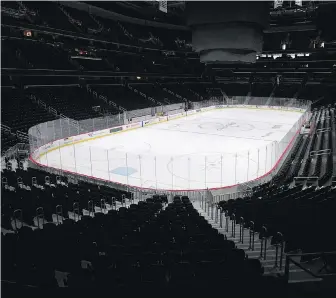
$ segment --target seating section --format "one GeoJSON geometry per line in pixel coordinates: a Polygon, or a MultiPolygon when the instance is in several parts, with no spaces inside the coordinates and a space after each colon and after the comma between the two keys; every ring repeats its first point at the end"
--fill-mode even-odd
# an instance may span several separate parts
{"type": "MultiPolygon", "coordinates": [[[[234,242],[228,240],[208,223],[195,209],[187,197],[175,197],[172,203],[166,206],[167,198],[158,196],[124,207],[114,208],[105,204],[113,196],[122,201],[122,192],[89,184],[74,185],[64,180],[56,184],[56,176],[48,176],[50,184],[43,184],[47,177],[41,172],[34,170],[24,171],[20,170],[16,173],[7,171],[3,174],[7,179],[9,185],[15,185],[17,192],[2,188],[2,225],[10,221],[5,215],[18,208],[23,208],[22,219],[30,225],[21,227],[17,234],[7,233],[2,235],[3,250],[6,255],[3,265],[3,279],[22,285],[52,289],[61,286],[80,292],[94,290],[103,293],[112,287],[115,293],[136,293],[132,289],[151,296],[164,289],[170,293],[179,291],[187,296],[208,292],[216,294],[216,290],[211,290],[213,283],[223,283],[228,293],[245,293],[244,289],[236,289],[237,284],[243,282],[251,286],[248,291],[255,290],[267,280],[262,278],[263,271],[259,261],[248,259],[243,250],[236,249],[234,242]],[[42,229],[31,228],[38,219],[33,219],[35,208],[43,207],[44,224],[42,229]],[[51,224],[58,204],[62,204],[62,224],[57,225],[51,224]],[[96,209],[89,215],[84,215],[86,206],[90,209],[90,201],[96,209]],[[26,187],[34,175],[36,183],[29,191],[26,187]],[[21,182],[24,187],[18,188],[16,179],[17,175],[22,178],[21,182]]],[[[128,199],[130,194],[124,193],[128,199]]]]}
{"type": "Polygon", "coordinates": [[[305,87],[300,93],[299,98],[313,101],[324,96],[327,91],[327,89],[320,85],[312,84],[307,83],[305,87]]]}
{"type": "Polygon", "coordinates": [[[104,70],[108,71],[108,70],[112,71],[115,69],[111,66],[109,66],[109,64],[105,61],[99,58],[97,59],[99,60],[89,59],[72,59],[72,63],[77,64],[78,64],[81,69],[91,71],[104,71],[104,70]]]}
{"type": "Polygon", "coordinates": [[[159,85],[155,84],[131,84],[132,87],[149,96],[153,98],[158,102],[160,102],[163,104],[169,104],[174,103],[178,101],[176,97],[161,89],[159,85]]]}
{"type": "Polygon", "coordinates": [[[2,5],[7,8],[15,9],[19,9],[19,3],[16,1],[13,1],[9,2],[4,2],[2,5]]]}
{"type": "Polygon", "coordinates": [[[208,93],[207,89],[212,87],[212,84],[207,82],[201,83],[185,83],[184,82],[183,87],[188,89],[187,90],[195,95],[198,100],[200,100],[207,99],[209,94],[208,93]]]}
{"type": "Polygon", "coordinates": [[[333,150],[331,142],[328,140],[331,140],[331,132],[330,109],[320,109],[322,110],[316,111],[311,122],[311,133],[305,154],[300,167],[299,176],[303,178],[308,177],[315,177],[319,180],[322,185],[331,177],[332,173],[332,163],[330,163],[330,158],[333,154],[332,150],[333,150]]]}
{"type": "Polygon", "coordinates": [[[75,120],[79,120],[91,118],[95,118],[100,116],[100,114],[92,109],[93,106],[99,105],[97,101],[90,97],[86,90],[77,86],[68,86],[64,87],[60,86],[61,87],[47,88],[44,87],[40,88],[29,88],[29,93],[44,101],[48,106],[50,106],[58,112],[70,118],[75,120]]]}
{"type": "Polygon", "coordinates": [[[132,48],[121,51],[120,49],[110,50],[106,50],[106,46],[100,42],[96,42],[92,45],[88,44],[86,40],[81,40],[75,41],[61,35],[56,42],[50,34],[43,34],[40,38],[19,36],[14,38],[10,32],[6,36],[2,38],[2,54],[9,58],[4,61],[3,68],[15,68],[69,70],[78,69],[92,71],[123,71],[136,72],[140,74],[145,73],[201,73],[202,67],[198,60],[191,60],[189,61],[182,56],[172,57],[167,57],[161,52],[148,52],[144,54],[139,53],[132,48]]]}
{"type": "Polygon", "coordinates": [[[61,46],[56,44],[52,42],[35,40],[23,39],[6,39],[5,42],[5,46],[7,46],[15,53],[17,53],[18,58],[22,65],[27,64],[28,68],[45,69],[75,69],[68,60],[68,55],[61,46]]]}
{"type": "Polygon", "coordinates": [[[8,76],[1,76],[1,86],[3,87],[7,87],[11,88],[13,87],[13,83],[10,77],[8,76]]]}
{"type": "Polygon", "coordinates": [[[183,98],[187,98],[188,100],[195,101],[198,99],[196,95],[190,90],[180,83],[169,83],[164,84],[161,84],[161,87],[171,91],[177,95],[179,95],[183,98]]]}
{"type": "Polygon", "coordinates": [[[99,31],[100,27],[98,22],[89,14],[85,11],[78,10],[67,6],[61,5],[63,6],[60,6],[61,10],[68,16],[69,21],[75,25],[78,29],[86,33],[96,33],[96,31],[99,31]]]}
{"type": "Polygon", "coordinates": [[[92,89],[101,94],[107,97],[108,100],[111,100],[120,106],[128,110],[139,109],[146,108],[150,106],[155,106],[154,103],[148,100],[143,97],[138,93],[136,93],[125,86],[121,85],[99,85],[95,86],[92,86],[92,89]]]}
{"type": "Polygon", "coordinates": [[[34,18],[34,20],[38,25],[42,25],[47,27],[56,28],[63,30],[70,31],[76,31],[76,27],[70,21],[63,11],[60,9],[60,5],[55,2],[45,2],[41,3],[34,1],[31,1],[24,4],[36,13],[37,17],[34,18]]]}
{"type": "Polygon", "coordinates": [[[6,40],[7,39],[2,38],[1,43],[2,41],[1,51],[1,55],[2,57],[6,57],[6,59],[2,59],[2,63],[1,67],[4,68],[20,68],[23,66],[22,65],[19,60],[19,54],[15,48],[11,45],[10,41],[6,40]]]}
{"type": "Polygon", "coordinates": [[[272,180],[274,184],[281,185],[289,183],[293,180],[296,175],[297,177],[298,167],[298,160],[300,161],[303,153],[304,153],[305,148],[304,144],[308,143],[307,142],[307,136],[302,136],[304,135],[299,134],[294,144],[292,149],[287,156],[281,168],[277,174],[272,180]]]}
{"type": "Polygon", "coordinates": [[[222,86],[222,88],[228,96],[247,96],[249,89],[249,85],[247,84],[238,84],[233,83],[229,84],[226,84],[222,86]]]}
{"type": "Polygon", "coordinates": [[[295,177],[296,179],[295,183],[300,185],[311,186],[312,184],[322,186],[329,184],[335,170],[335,166],[333,164],[333,157],[335,154],[333,133],[335,132],[334,117],[334,109],[329,107],[328,108],[317,110],[313,113],[307,125],[309,133],[307,134],[300,134],[297,138],[290,153],[285,160],[278,174],[273,179],[273,183],[276,184],[282,183],[287,184],[292,182],[295,177]]]}
{"type": "Polygon", "coordinates": [[[254,222],[254,227],[256,231],[261,232],[264,225],[267,230],[267,237],[276,236],[276,232],[280,232],[284,235],[286,242],[286,251],[288,252],[300,249],[304,252],[333,251],[336,247],[331,235],[334,228],[332,213],[335,207],[336,201],[335,189],[330,187],[316,189],[313,187],[302,190],[300,185],[293,188],[264,185],[259,189],[255,189],[253,196],[235,200],[224,201],[220,203],[221,207],[228,212],[231,217],[234,213],[237,219],[244,218],[245,223],[254,222]],[[312,235],[314,235],[314,241],[312,241],[312,235]]]}
{"type": "MultiPolygon", "coordinates": [[[[88,201],[92,201],[94,206],[99,207],[103,197],[106,201],[106,203],[112,205],[111,199],[114,197],[116,201],[121,202],[122,195],[130,196],[125,192],[119,191],[90,183],[81,183],[77,185],[69,183],[65,177],[58,177],[41,171],[28,168],[28,170],[18,169],[15,172],[10,170],[4,170],[2,174],[2,181],[6,181],[2,188],[2,192],[4,212],[4,216],[12,216],[14,211],[18,209],[22,209],[23,219],[24,223],[29,225],[34,226],[34,219],[36,216],[36,209],[40,207],[44,208],[44,219],[48,222],[53,222],[53,214],[56,214],[56,206],[61,204],[63,208],[62,216],[65,220],[69,218],[70,212],[74,212],[74,204],[80,202],[75,212],[81,215],[83,214],[83,209],[88,209],[88,201]]],[[[9,222],[8,219],[1,222],[6,227],[12,229],[13,223],[9,222]]]]}
{"type": "MultiPolygon", "coordinates": [[[[144,25],[129,23],[108,18],[104,18],[94,15],[94,12],[87,7],[83,9],[77,9],[58,2],[45,2],[41,4],[35,1],[30,1],[26,3],[15,2],[10,3],[4,2],[3,6],[7,9],[12,9],[11,13],[6,13],[2,12],[3,18],[9,23],[19,19],[22,23],[26,23],[68,31],[83,34],[88,34],[105,38],[111,41],[151,48],[185,51],[191,51],[191,32],[184,30],[170,29],[151,27],[149,29],[144,25]]],[[[306,31],[290,32],[288,48],[293,51],[306,51],[316,36],[316,32],[306,31]]],[[[152,13],[157,12],[155,8],[150,8],[148,13],[140,12],[137,8],[131,7],[124,8],[119,3],[111,4],[107,7],[100,3],[90,4],[94,6],[102,7],[107,10],[111,10],[121,14],[142,19],[145,17],[152,19],[152,13]]],[[[282,31],[275,34],[266,34],[264,37],[264,51],[279,51],[279,44],[286,39],[282,31]]],[[[171,6],[171,13],[167,14],[155,14],[156,20],[166,23],[173,22],[183,25],[181,18],[174,13],[174,8],[171,6]]],[[[281,18],[282,15],[276,14],[276,19],[281,18]]],[[[284,21],[288,25],[290,20],[284,21]]]]}
{"type": "Polygon", "coordinates": [[[50,114],[41,107],[40,107],[21,91],[16,89],[6,88],[1,88],[1,99],[2,105],[1,109],[2,123],[10,127],[14,131],[19,130],[23,132],[28,132],[29,128],[37,124],[55,119],[54,115],[50,114]]]}
{"type": "Polygon", "coordinates": [[[10,132],[2,131],[1,132],[1,154],[3,154],[8,149],[11,147],[12,147],[18,143],[19,141],[16,135],[16,134],[10,132]]]}
{"type": "Polygon", "coordinates": [[[297,91],[299,90],[300,86],[299,84],[280,84],[276,89],[274,95],[274,97],[283,98],[293,98],[297,91]]]}
{"type": "MultiPolygon", "coordinates": [[[[121,42],[132,45],[140,45],[155,48],[165,48],[182,51],[188,49],[188,44],[192,38],[190,32],[165,29],[158,29],[153,27],[149,33],[148,27],[121,22],[115,20],[102,18],[98,16],[93,16],[86,11],[75,9],[66,5],[61,4],[54,2],[48,2],[40,3],[31,1],[23,4],[13,2],[12,4],[6,3],[5,7],[11,8],[17,15],[21,14],[21,21],[35,24],[73,32],[83,33],[105,37],[116,42],[121,42]],[[164,33],[164,37],[161,37],[162,32],[164,33]],[[180,37],[177,40],[176,36],[180,37]]],[[[5,18],[9,19],[16,14],[4,14],[5,18]]]]}
{"type": "MultiPolygon", "coordinates": [[[[272,91],[273,87],[272,83],[262,83],[256,82],[252,84],[251,92],[251,96],[268,97],[270,96],[272,91]]],[[[253,104],[251,100],[250,102],[252,104],[253,104]]]]}
{"type": "Polygon", "coordinates": [[[336,158],[336,116],[335,109],[332,109],[331,112],[331,121],[332,125],[331,136],[329,134],[329,137],[331,141],[332,151],[332,155],[328,158],[327,165],[328,163],[329,167],[330,170],[332,166],[332,182],[334,186],[336,182],[336,168],[335,164],[336,158]]]}

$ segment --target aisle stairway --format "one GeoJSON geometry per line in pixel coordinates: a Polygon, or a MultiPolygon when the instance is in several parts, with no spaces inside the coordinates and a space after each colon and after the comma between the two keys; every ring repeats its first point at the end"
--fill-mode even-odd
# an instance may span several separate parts
{"type": "MultiPolygon", "coordinates": [[[[285,274],[285,266],[286,256],[284,252],[282,259],[282,267],[280,271],[280,249],[279,247],[277,266],[275,268],[276,251],[275,246],[271,245],[271,238],[267,239],[267,244],[266,259],[264,259],[264,251],[262,257],[260,257],[261,247],[261,242],[259,239],[259,235],[256,231],[254,238],[255,239],[254,246],[254,250],[249,249],[249,230],[245,228],[243,235],[243,244],[240,240],[240,225],[236,224],[235,236],[232,235],[232,221],[228,218],[228,227],[226,227],[226,219],[224,214],[222,218],[222,229],[220,225],[219,213],[216,221],[215,210],[211,217],[211,211],[203,210],[199,201],[194,201],[193,204],[195,209],[215,228],[221,233],[225,235],[227,239],[235,242],[237,248],[243,249],[248,257],[252,259],[259,259],[264,269],[264,275],[279,276],[285,274]]],[[[303,270],[291,263],[289,267],[289,283],[294,283],[314,281],[320,281],[315,279],[303,270]]],[[[297,261],[300,262],[299,256],[297,261]]]]}

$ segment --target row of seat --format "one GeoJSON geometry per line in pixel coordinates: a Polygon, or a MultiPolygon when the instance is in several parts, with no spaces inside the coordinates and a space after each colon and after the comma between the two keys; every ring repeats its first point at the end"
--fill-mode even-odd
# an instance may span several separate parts
{"type": "MultiPolygon", "coordinates": [[[[323,186],[331,178],[333,171],[333,167],[332,158],[333,154],[332,137],[332,132],[335,129],[333,124],[335,120],[331,118],[331,112],[333,109],[329,107],[315,112],[311,124],[311,132],[309,136],[309,140],[298,176],[302,178],[307,177],[316,177],[320,186],[323,186]]],[[[307,183],[311,183],[309,180],[307,183]]]]}
{"type": "Polygon", "coordinates": [[[332,187],[324,187],[320,188],[310,187],[302,190],[302,186],[290,187],[281,187],[274,185],[264,185],[256,189],[253,195],[235,200],[224,201],[219,203],[222,209],[228,212],[231,217],[234,215],[238,223],[243,220],[245,226],[250,227],[252,221],[255,231],[262,232],[266,228],[266,237],[275,236],[279,232],[283,233],[286,244],[286,252],[300,249],[305,252],[326,251],[331,251],[335,249],[335,244],[332,236],[335,224],[332,214],[336,203],[336,189],[332,187]]]}
{"type": "Polygon", "coordinates": [[[66,220],[60,225],[46,225],[42,228],[34,231],[28,228],[21,228],[17,234],[2,235],[3,250],[7,257],[3,266],[3,279],[15,281],[19,285],[27,285],[54,288],[58,286],[66,287],[80,292],[84,289],[88,291],[94,290],[98,293],[106,293],[113,288],[113,293],[129,294],[128,287],[134,288],[140,293],[153,295],[166,291],[183,293],[188,297],[199,292],[218,295],[223,289],[218,289],[218,284],[225,288],[225,292],[238,294],[262,292],[269,290],[266,286],[267,278],[262,277],[263,270],[258,260],[248,259],[243,250],[236,249],[234,242],[228,240],[216,230],[196,211],[187,197],[177,197],[166,207],[159,195],[135,205],[117,210],[112,210],[107,214],[97,213],[93,216],[84,216],[78,221],[66,220]],[[244,283],[248,288],[242,290],[236,287],[244,283]],[[59,275],[55,283],[55,271],[59,275]]]}
{"type": "Polygon", "coordinates": [[[106,209],[106,203],[111,207],[118,202],[134,199],[129,193],[91,183],[80,182],[79,184],[73,184],[63,177],[45,173],[39,170],[29,168],[26,170],[18,168],[15,172],[10,170],[3,170],[2,177],[2,199],[1,203],[2,209],[2,226],[8,229],[13,229],[15,219],[19,220],[20,224],[24,223],[32,226],[37,225],[35,219],[40,216],[36,213],[38,208],[43,208],[42,216],[44,221],[49,222],[54,222],[54,215],[58,214],[64,219],[69,218],[70,213],[78,218],[84,214],[83,210],[94,212],[96,208],[106,209]],[[17,209],[22,210],[14,216],[12,215],[17,209]],[[62,209],[58,209],[60,204],[62,209]]]}
{"type": "Polygon", "coordinates": [[[48,121],[53,120],[57,117],[47,112],[41,107],[34,103],[31,98],[27,97],[21,89],[11,88],[1,88],[2,105],[1,110],[1,115],[2,117],[1,122],[11,128],[13,133],[17,130],[24,132],[28,132],[29,128],[39,123],[48,121]]]}
{"type": "MultiPolygon", "coordinates": [[[[120,42],[132,45],[140,45],[155,48],[163,48],[164,46],[169,49],[177,49],[181,51],[187,50],[186,43],[175,43],[177,35],[180,40],[189,40],[190,42],[191,37],[189,32],[178,30],[174,30],[151,28],[150,30],[145,26],[138,26],[122,22],[108,18],[108,19],[98,16],[94,16],[85,11],[80,10],[64,5],[57,3],[46,3],[39,4],[33,1],[25,4],[23,9],[22,5],[14,4],[4,3],[5,8],[10,8],[15,11],[19,12],[24,15],[21,19],[22,22],[31,22],[37,25],[70,31],[75,33],[88,34],[92,36],[100,36],[115,42],[120,42]],[[154,43],[149,39],[154,38],[154,43]],[[160,42],[155,42],[158,37],[160,42]]],[[[10,24],[13,14],[2,12],[5,20],[10,24]]]]}

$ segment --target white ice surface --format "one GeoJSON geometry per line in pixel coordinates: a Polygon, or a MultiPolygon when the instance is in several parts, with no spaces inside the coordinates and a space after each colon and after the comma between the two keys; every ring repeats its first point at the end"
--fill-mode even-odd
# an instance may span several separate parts
{"type": "Polygon", "coordinates": [[[302,114],[298,112],[292,112],[276,110],[267,110],[232,108],[233,109],[214,110],[109,136],[54,150],[37,160],[41,163],[49,166],[137,187],[164,189],[199,189],[221,187],[240,183],[260,177],[271,169],[282,152],[284,147],[274,143],[280,141],[298,120],[302,114]]]}

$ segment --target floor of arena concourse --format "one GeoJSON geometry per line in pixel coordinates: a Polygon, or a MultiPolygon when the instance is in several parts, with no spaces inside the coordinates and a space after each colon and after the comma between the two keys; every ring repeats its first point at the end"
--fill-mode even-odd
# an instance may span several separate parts
{"type": "Polygon", "coordinates": [[[179,190],[211,188],[228,186],[254,179],[267,173],[274,165],[276,161],[271,152],[273,143],[281,141],[301,116],[301,112],[291,111],[242,108],[229,108],[209,111],[195,114],[166,122],[156,124],[64,147],[47,153],[36,160],[41,164],[107,180],[138,187],[156,189],[179,190]]]}

